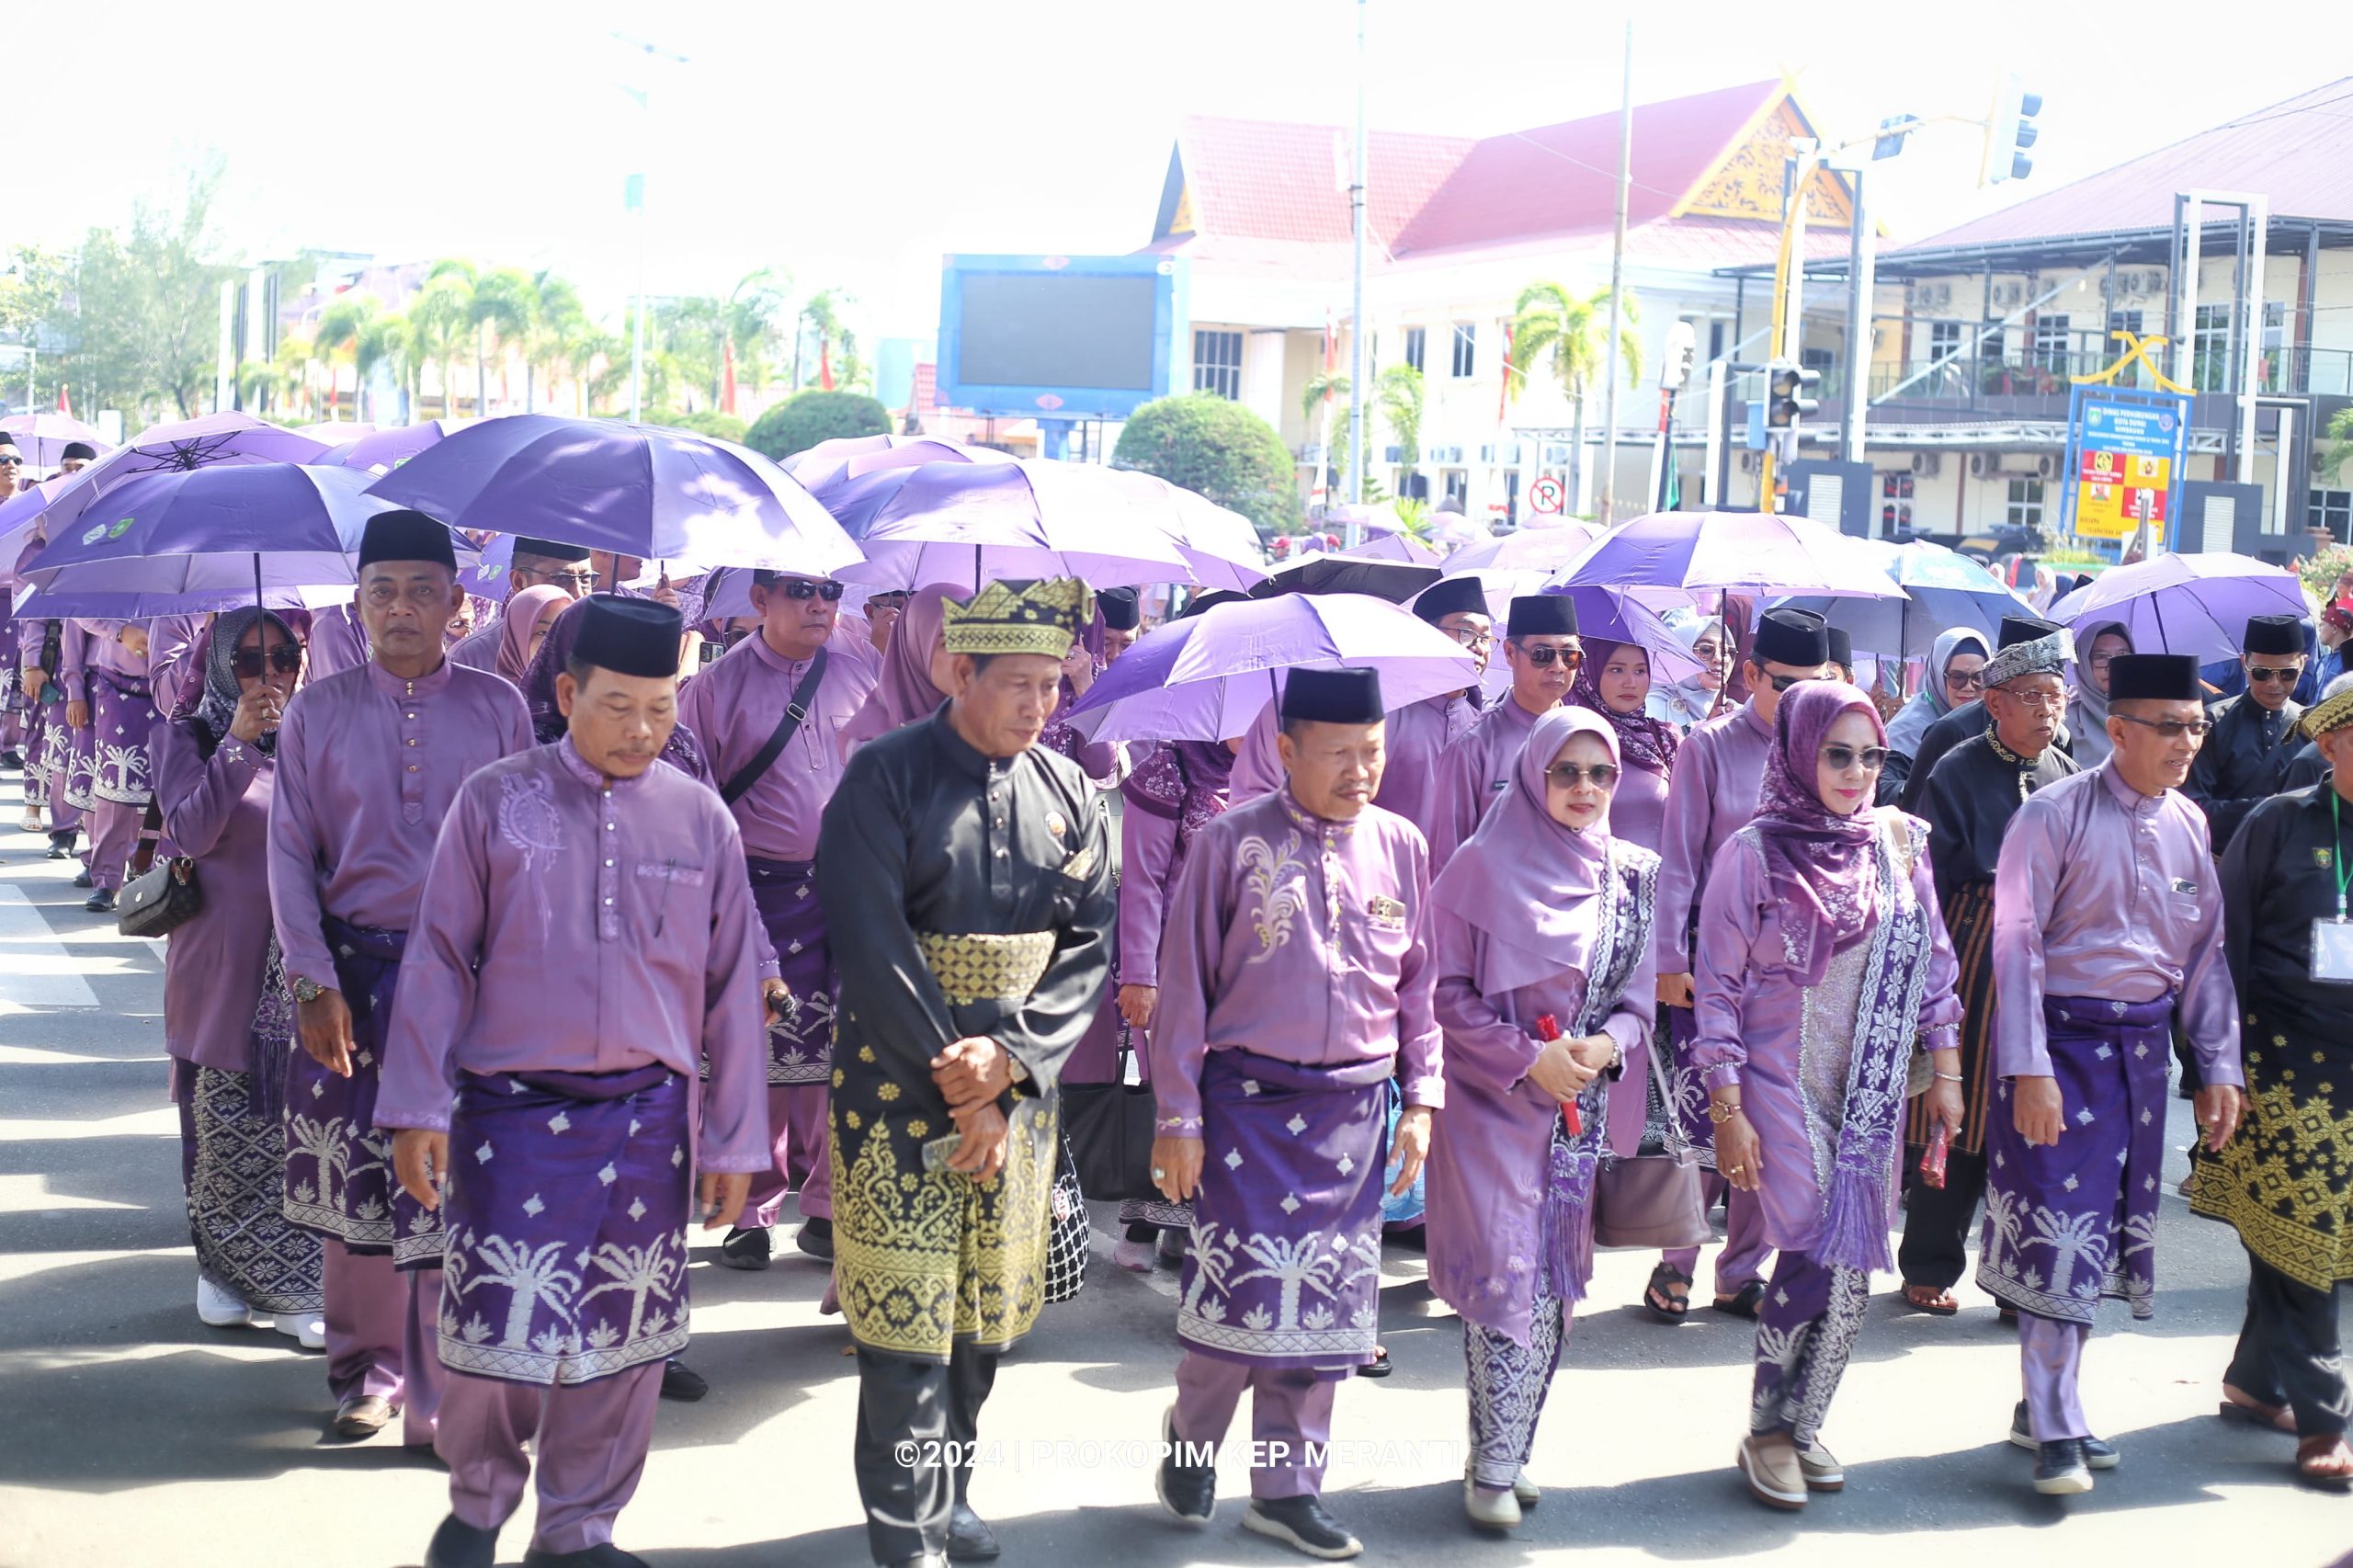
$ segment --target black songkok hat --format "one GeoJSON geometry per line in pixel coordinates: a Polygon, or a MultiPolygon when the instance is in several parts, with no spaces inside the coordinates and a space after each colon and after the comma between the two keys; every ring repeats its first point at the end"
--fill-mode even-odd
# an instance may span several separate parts
{"type": "Polygon", "coordinates": [[[2302,623],[2299,618],[2291,614],[2279,613],[2254,616],[2246,622],[2243,647],[2245,654],[2298,655],[2306,652],[2302,623]]]}
{"type": "Polygon", "coordinates": [[[679,667],[680,641],[685,630],[680,610],[651,599],[630,599],[608,594],[595,594],[583,600],[583,611],[570,656],[574,660],[629,676],[676,677],[679,667]]]}
{"type": "Polygon", "coordinates": [[[1315,668],[1293,668],[1284,685],[1279,711],[1281,720],[1370,725],[1385,718],[1378,670],[1367,667],[1315,668]]]}
{"type": "Polygon", "coordinates": [[[512,554],[516,556],[531,556],[565,562],[575,562],[588,560],[591,552],[588,547],[518,536],[514,540],[512,554]]]}
{"type": "Polygon", "coordinates": [[[1996,646],[1998,650],[2052,636],[2063,629],[2059,622],[2029,617],[2006,616],[2001,620],[1996,646]]]}
{"type": "Polygon", "coordinates": [[[1851,668],[1853,665],[1853,645],[1851,634],[1845,629],[1831,626],[1824,629],[1830,662],[1851,668]]]}
{"type": "Polygon", "coordinates": [[[97,455],[94,447],[88,443],[77,440],[67,443],[63,449],[60,455],[60,462],[76,460],[94,460],[97,455]]]}
{"type": "Polygon", "coordinates": [[[1107,629],[1120,631],[1133,631],[1139,626],[1141,618],[1141,601],[1136,590],[1125,586],[1101,590],[1097,597],[1097,603],[1107,629]]]}
{"type": "Polygon", "coordinates": [[[1768,610],[1759,619],[1750,656],[1760,667],[1768,662],[1798,667],[1817,666],[1831,661],[1831,645],[1826,619],[1817,612],[1786,608],[1768,610]]]}
{"type": "Polygon", "coordinates": [[[1489,608],[1484,591],[1476,576],[1461,575],[1442,579],[1421,593],[1410,607],[1414,614],[1434,626],[1445,616],[1459,613],[1489,614],[1489,608]]]}
{"type": "Polygon", "coordinates": [[[1506,636],[1512,638],[1538,635],[1575,635],[1579,630],[1575,607],[1567,596],[1554,594],[1516,596],[1511,601],[1506,636]]]}
{"type": "Polygon", "coordinates": [[[455,572],[457,564],[449,529],[437,519],[418,511],[404,509],[380,513],[366,523],[358,562],[360,571],[380,561],[419,561],[436,562],[455,572]]]}
{"type": "Polygon", "coordinates": [[[2132,653],[2115,656],[2110,665],[2109,698],[2111,708],[2116,702],[2131,700],[2197,701],[2200,696],[2198,663],[2193,656],[2154,653],[2132,653]]]}

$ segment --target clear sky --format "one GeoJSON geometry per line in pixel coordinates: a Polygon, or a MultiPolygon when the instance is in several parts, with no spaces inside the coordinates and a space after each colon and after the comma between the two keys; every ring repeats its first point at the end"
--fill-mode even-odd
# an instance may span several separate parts
{"type": "MultiPolygon", "coordinates": [[[[749,269],[779,266],[804,289],[844,284],[860,295],[869,333],[928,333],[942,252],[1126,252],[1147,241],[1177,118],[1187,112],[1348,123],[1354,108],[1354,0],[422,0],[405,5],[241,0],[217,5],[85,2],[62,13],[83,30],[78,50],[47,33],[49,12],[19,17],[3,104],[21,137],[10,159],[17,238],[69,244],[88,223],[121,222],[136,192],[171,189],[189,162],[217,153],[227,167],[218,231],[224,249],[250,260],[310,246],[408,259],[449,254],[566,273],[601,312],[617,309],[632,285],[635,244],[620,202],[626,172],[650,168],[649,290],[723,294],[749,269]],[[650,118],[622,89],[649,70],[613,33],[649,40],[688,58],[653,64],[650,118]]],[[[2279,0],[2258,6],[2260,31],[2234,38],[2225,6],[2170,41],[2165,21],[2186,0],[1911,5],[1818,0],[1781,7],[1791,25],[1766,30],[1764,5],[1637,4],[1635,97],[1650,100],[1791,72],[1826,136],[1855,135],[1893,112],[1983,115],[1998,71],[2021,68],[2047,100],[2031,190],[2052,185],[2317,85],[2350,67],[2342,5],[2279,0]]],[[[1370,122],[1378,127],[1480,135],[1609,111],[1618,98],[1624,0],[1370,0],[1370,122]]],[[[1949,128],[1880,184],[1883,217],[1900,239],[1929,233],[2006,199],[1975,190],[1975,133],[1949,128]]]]}

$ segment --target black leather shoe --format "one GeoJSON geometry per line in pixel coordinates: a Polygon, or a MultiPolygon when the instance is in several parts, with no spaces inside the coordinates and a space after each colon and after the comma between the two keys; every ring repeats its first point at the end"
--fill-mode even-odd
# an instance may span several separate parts
{"type": "Polygon", "coordinates": [[[446,1517],[432,1538],[424,1560],[424,1568],[494,1568],[498,1531],[472,1527],[452,1515],[446,1517]]]}
{"type": "Polygon", "coordinates": [[[77,889],[89,890],[95,886],[94,875],[85,868],[74,878],[72,885],[77,889]]]}
{"type": "Polygon", "coordinates": [[[974,1562],[994,1560],[1000,1555],[1000,1547],[991,1528],[968,1504],[960,1502],[953,1506],[946,1542],[946,1555],[952,1562],[974,1562]]]}
{"type": "Polygon", "coordinates": [[[0,751],[0,770],[12,771],[22,771],[24,767],[23,759],[19,754],[13,750],[0,751]]]}
{"type": "MultiPolygon", "coordinates": [[[[2120,1466],[2121,1455],[2113,1444],[2095,1437],[2087,1437],[2077,1440],[2083,1445],[2086,1467],[2093,1471],[2111,1470],[2120,1466]]],[[[2021,1400],[2014,1406],[2014,1417],[2008,1439],[2014,1446],[2038,1453],[2040,1447],[2031,1436],[2025,1401],[2021,1400]]]]}
{"type": "Polygon", "coordinates": [[[51,860],[63,860],[73,858],[74,852],[71,839],[61,841],[52,837],[46,858],[51,860]]]}
{"type": "Polygon", "coordinates": [[[550,1552],[535,1547],[527,1551],[523,1560],[524,1568],[651,1568],[643,1560],[608,1542],[604,1542],[583,1550],[567,1552],[550,1552]]]}
{"type": "Polygon", "coordinates": [[[709,1381],[674,1357],[665,1361],[660,1394],[662,1398],[688,1403],[702,1399],[709,1392],[709,1381]]]}
{"type": "Polygon", "coordinates": [[[1286,1543],[1308,1556],[1327,1560],[1346,1560],[1361,1554],[1361,1542],[1337,1523],[1314,1495],[1304,1495],[1273,1499],[1253,1499],[1243,1519],[1244,1528],[1286,1543]]]}
{"type": "Polygon", "coordinates": [[[753,1271],[765,1270],[771,1267],[772,1241],[768,1230],[765,1227],[747,1229],[736,1227],[731,1229],[724,1239],[718,1262],[723,1266],[737,1269],[753,1271]]]}
{"type": "Polygon", "coordinates": [[[1216,1472],[1213,1462],[1206,1464],[1181,1463],[1173,1430],[1173,1405],[1164,1412],[1163,1438],[1169,1450],[1160,1462],[1155,1478],[1155,1492],[1163,1506],[1179,1520],[1197,1527],[1208,1525],[1214,1514],[1216,1472]]]}
{"type": "Polygon", "coordinates": [[[85,911],[96,914],[112,913],[116,907],[116,895],[113,890],[98,887],[85,901],[84,906],[85,911]]]}
{"type": "Polygon", "coordinates": [[[835,1257],[832,1220],[822,1217],[812,1217],[802,1221],[796,1236],[796,1247],[803,1254],[818,1260],[830,1262],[835,1257]]]}
{"type": "Polygon", "coordinates": [[[2033,1482],[2035,1491],[2045,1495],[2070,1495],[2086,1494],[2094,1489],[2082,1439],[2067,1438],[2040,1444],[2033,1482]]]}

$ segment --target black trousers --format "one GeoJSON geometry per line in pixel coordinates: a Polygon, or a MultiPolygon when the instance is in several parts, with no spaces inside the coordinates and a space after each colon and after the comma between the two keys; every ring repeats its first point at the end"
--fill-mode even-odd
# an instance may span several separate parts
{"type": "Polygon", "coordinates": [[[992,1389],[999,1356],[958,1340],[946,1365],[858,1347],[859,1392],[853,1466],[867,1516],[870,1554],[878,1564],[892,1564],[924,1553],[944,1554],[952,1507],[966,1499],[979,1414],[992,1389]]]}
{"type": "Polygon", "coordinates": [[[1948,1290],[1962,1278],[1967,1268],[1966,1244],[1986,1184],[1987,1164],[1984,1155],[1952,1149],[1948,1155],[1946,1187],[1933,1187],[1918,1177],[1915,1156],[1906,1152],[1905,1222],[1896,1261],[1904,1285],[1948,1290]]]}
{"type": "Polygon", "coordinates": [[[2349,1394],[2341,1358],[2336,1291],[2321,1292],[2284,1275],[2251,1254],[2246,1317],[2226,1379],[2236,1389],[2266,1403],[2291,1407],[2300,1437],[2343,1436],[2353,1417],[2353,1394],[2349,1394]]]}

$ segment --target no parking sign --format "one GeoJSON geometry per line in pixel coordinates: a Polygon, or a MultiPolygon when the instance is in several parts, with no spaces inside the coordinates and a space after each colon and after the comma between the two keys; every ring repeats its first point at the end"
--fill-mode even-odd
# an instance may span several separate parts
{"type": "Polygon", "coordinates": [[[1529,489],[1529,506],[1537,513],[1558,514],[1563,510],[1566,498],[1564,484],[1557,476],[1546,475],[1538,479],[1529,489]]]}

